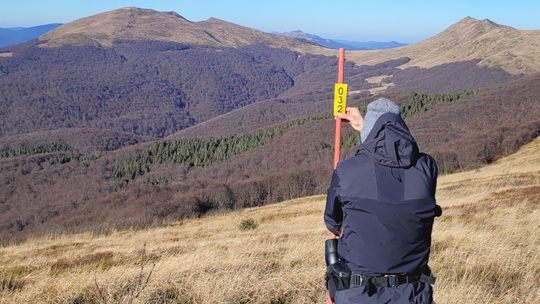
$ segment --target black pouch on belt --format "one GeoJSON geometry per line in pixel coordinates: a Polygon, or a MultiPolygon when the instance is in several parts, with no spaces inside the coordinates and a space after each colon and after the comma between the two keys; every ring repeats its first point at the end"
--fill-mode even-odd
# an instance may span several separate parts
{"type": "Polygon", "coordinates": [[[339,261],[335,263],[327,266],[326,279],[326,285],[329,292],[331,298],[333,299],[336,291],[348,289],[350,286],[351,275],[351,271],[349,267],[343,261],[339,261]]]}

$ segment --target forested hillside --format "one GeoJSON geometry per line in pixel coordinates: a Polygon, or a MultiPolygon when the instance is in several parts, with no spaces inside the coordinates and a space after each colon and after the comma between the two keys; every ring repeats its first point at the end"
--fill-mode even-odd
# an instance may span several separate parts
{"type": "MultiPolygon", "coordinates": [[[[175,43],[126,41],[115,44],[114,48],[82,47],[41,48],[35,47],[21,48],[14,57],[0,59],[0,93],[3,97],[0,118],[4,123],[0,127],[0,135],[4,135],[68,127],[93,127],[161,137],[216,116],[257,101],[276,97],[293,86],[296,78],[303,74],[328,75],[335,65],[335,58],[309,55],[300,56],[295,52],[258,46],[237,49],[188,46],[175,43]]],[[[310,88],[314,94],[328,89],[321,81],[312,81],[310,88]]]]}
{"type": "MultiPolygon", "coordinates": [[[[1,179],[0,203],[4,211],[0,217],[3,241],[14,240],[55,231],[105,230],[122,227],[143,227],[163,224],[176,219],[202,215],[211,212],[257,206],[326,191],[331,171],[333,136],[333,118],[327,113],[309,116],[255,131],[218,137],[168,139],[134,146],[103,154],[82,154],[60,143],[19,149],[12,147],[3,149],[4,158],[0,159],[1,179]],[[41,207],[34,205],[32,201],[41,201],[41,207]],[[116,212],[109,212],[111,205],[116,212]]],[[[413,93],[405,97],[394,96],[401,102],[402,111],[422,150],[435,155],[442,173],[481,166],[510,153],[540,134],[538,92],[539,74],[509,84],[503,88],[435,94],[413,93]],[[479,111],[489,105],[491,111],[479,111]],[[499,116],[500,112],[511,113],[499,116]]],[[[353,154],[360,139],[358,134],[345,125],[343,144],[343,157],[353,154]]],[[[357,104],[363,111],[369,99],[357,104]]]]}

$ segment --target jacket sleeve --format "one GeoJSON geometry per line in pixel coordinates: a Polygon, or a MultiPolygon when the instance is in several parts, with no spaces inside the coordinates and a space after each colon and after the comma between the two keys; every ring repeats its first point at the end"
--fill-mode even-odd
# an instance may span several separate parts
{"type": "Polygon", "coordinates": [[[333,174],[331,183],[327,193],[327,198],[325,210],[324,215],[324,219],[327,229],[336,235],[340,234],[339,232],[342,224],[343,216],[340,199],[339,198],[340,185],[339,184],[339,178],[336,169],[333,174]]]}
{"type": "Polygon", "coordinates": [[[435,159],[431,157],[431,167],[432,181],[433,179],[432,186],[432,196],[435,197],[437,184],[438,174],[439,173],[438,166],[435,159]]]}
{"type": "MultiPolygon", "coordinates": [[[[438,166],[435,159],[431,157],[430,159],[431,161],[431,171],[432,183],[432,187],[431,192],[434,199],[436,195],[437,182],[438,176],[438,166]]],[[[442,208],[437,203],[435,206],[435,217],[440,217],[442,214],[442,208]]]]}

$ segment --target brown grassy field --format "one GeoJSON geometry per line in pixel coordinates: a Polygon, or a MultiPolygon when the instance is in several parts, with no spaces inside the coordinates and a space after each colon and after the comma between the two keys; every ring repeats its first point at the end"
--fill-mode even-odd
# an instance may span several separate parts
{"type": "MultiPolygon", "coordinates": [[[[326,234],[322,219],[324,196],[314,196],[266,206],[182,221],[163,228],[116,231],[105,235],[89,234],[61,235],[29,240],[21,244],[0,248],[0,303],[322,303],[324,299],[323,275],[324,269],[323,244],[326,234]]],[[[519,152],[480,169],[440,177],[437,197],[444,210],[443,216],[437,219],[434,229],[431,265],[438,278],[435,288],[437,303],[540,303],[540,289],[537,284],[540,270],[540,138],[522,147],[519,152]]]]}

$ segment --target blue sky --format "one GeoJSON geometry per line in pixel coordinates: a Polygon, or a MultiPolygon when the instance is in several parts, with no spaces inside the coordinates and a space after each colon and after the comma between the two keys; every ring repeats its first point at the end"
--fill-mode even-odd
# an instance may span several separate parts
{"type": "Polygon", "coordinates": [[[0,7],[0,27],[28,26],[59,22],[63,23],[94,14],[126,6],[134,6],[164,11],[175,11],[193,21],[205,20],[211,16],[265,31],[289,31],[298,29],[328,38],[356,40],[394,40],[408,42],[416,42],[439,32],[451,24],[466,16],[470,16],[480,19],[488,18],[496,22],[522,29],[540,29],[540,1],[516,1],[482,0],[478,1],[448,0],[429,1],[411,0],[374,0],[370,1],[356,0],[344,0],[340,1],[322,0],[178,0],[129,1],[117,0],[21,0],[16,1],[4,0],[0,7]]]}

